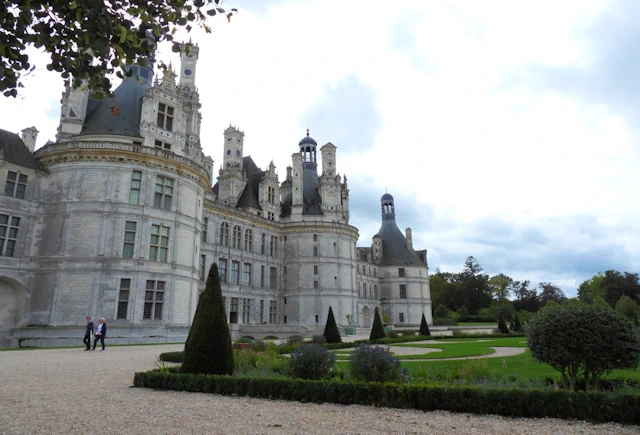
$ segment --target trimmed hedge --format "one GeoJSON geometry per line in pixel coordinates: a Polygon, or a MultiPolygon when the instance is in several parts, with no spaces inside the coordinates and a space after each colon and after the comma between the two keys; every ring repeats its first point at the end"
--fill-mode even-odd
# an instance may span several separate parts
{"type": "Polygon", "coordinates": [[[514,417],[578,419],[600,422],[614,422],[640,424],[640,395],[509,389],[491,389],[475,387],[447,387],[405,384],[347,382],[338,380],[322,381],[241,377],[163,372],[155,370],[136,373],[134,377],[134,386],[166,390],[183,391],[318,403],[357,404],[406,409],[416,409],[425,411],[440,410],[478,414],[491,414],[514,417]]]}

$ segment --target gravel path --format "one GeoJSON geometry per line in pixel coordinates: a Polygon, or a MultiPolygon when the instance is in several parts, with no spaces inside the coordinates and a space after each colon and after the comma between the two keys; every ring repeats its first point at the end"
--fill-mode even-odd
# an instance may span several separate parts
{"type": "Polygon", "coordinates": [[[550,419],[514,419],[492,416],[477,416],[444,412],[427,412],[358,406],[322,405],[176,392],[167,392],[130,388],[134,372],[154,368],[157,355],[163,352],[181,350],[182,345],[162,345],[158,346],[108,347],[106,352],[85,352],[81,349],[37,350],[0,352],[0,433],[5,434],[239,434],[485,434],[640,434],[637,427],[612,424],[597,425],[581,422],[550,419]]]}

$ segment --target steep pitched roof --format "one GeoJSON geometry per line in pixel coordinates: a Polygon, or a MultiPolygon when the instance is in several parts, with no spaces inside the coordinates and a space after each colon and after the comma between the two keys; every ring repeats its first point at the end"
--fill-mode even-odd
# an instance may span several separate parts
{"type": "Polygon", "coordinates": [[[0,149],[4,157],[3,158],[5,161],[16,165],[35,170],[44,171],[42,167],[33,156],[18,134],[12,133],[8,131],[0,129],[0,149]]]}
{"type": "MultiPolygon", "coordinates": [[[[247,183],[238,200],[236,208],[251,208],[261,211],[263,211],[259,203],[259,186],[264,177],[265,172],[258,167],[250,156],[243,157],[242,171],[247,179],[247,183]]],[[[210,190],[218,196],[219,191],[219,181],[210,190]]]]}

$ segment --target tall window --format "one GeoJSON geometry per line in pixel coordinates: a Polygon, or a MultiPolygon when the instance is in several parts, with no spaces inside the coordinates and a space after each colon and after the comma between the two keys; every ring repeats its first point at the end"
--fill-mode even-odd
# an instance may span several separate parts
{"type": "Polygon", "coordinates": [[[314,289],[318,289],[319,287],[319,281],[315,280],[313,283],[314,289]]]}
{"type": "Polygon", "coordinates": [[[363,293],[365,300],[367,297],[367,284],[365,283],[363,283],[363,293]]]}
{"type": "Polygon", "coordinates": [[[374,284],[374,291],[373,298],[377,299],[378,297],[378,288],[377,284],[374,284]]]}
{"type": "Polygon", "coordinates": [[[398,268],[398,276],[401,277],[405,277],[405,269],[403,268],[398,268]]]}
{"type": "Polygon", "coordinates": [[[208,222],[208,218],[206,217],[203,218],[202,230],[201,241],[203,242],[207,242],[208,222]]]}
{"type": "Polygon", "coordinates": [[[0,214],[0,256],[13,257],[16,243],[17,241],[17,234],[20,222],[20,218],[2,214],[0,214]]]}
{"type": "Polygon", "coordinates": [[[377,270],[375,267],[373,270],[373,276],[376,277],[377,277],[377,270]]]}
{"type": "Polygon", "coordinates": [[[227,247],[229,243],[229,224],[225,222],[224,222],[220,224],[219,244],[222,246],[227,247]]]}
{"type": "Polygon", "coordinates": [[[120,286],[118,300],[117,314],[116,319],[126,319],[127,317],[129,297],[131,279],[120,279],[120,286]]]}
{"type": "Polygon", "coordinates": [[[264,309],[265,307],[264,300],[260,300],[260,304],[259,319],[259,323],[262,324],[263,324],[264,320],[264,309]]]}
{"type": "Polygon", "coordinates": [[[273,267],[271,267],[270,270],[270,288],[273,289],[277,289],[277,268],[273,267]]]}
{"type": "Polygon", "coordinates": [[[261,254],[265,254],[266,247],[266,234],[262,233],[261,238],[261,254]]]}
{"type": "Polygon", "coordinates": [[[243,286],[250,286],[251,284],[251,264],[249,263],[244,263],[243,266],[243,275],[242,282],[243,286]]]}
{"type": "Polygon", "coordinates": [[[399,323],[404,323],[404,313],[399,313],[399,323]]]}
{"type": "Polygon", "coordinates": [[[250,301],[252,301],[248,298],[244,298],[242,303],[243,307],[242,316],[242,323],[245,324],[249,324],[250,322],[250,305],[251,307],[250,301]]]}
{"type": "Polygon", "coordinates": [[[406,285],[404,284],[400,284],[400,298],[405,299],[407,298],[406,285]]]}
{"type": "Polygon", "coordinates": [[[276,301],[270,301],[269,312],[269,323],[273,323],[272,324],[276,323],[276,316],[277,314],[276,301]]]}
{"type": "Polygon", "coordinates": [[[261,287],[265,287],[265,266],[263,265],[261,265],[261,269],[260,284],[261,287]]]}
{"type": "Polygon", "coordinates": [[[314,275],[318,275],[318,265],[314,265],[314,275]]]}
{"type": "Polygon", "coordinates": [[[158,113],[157,122],[157,126],[165,130],[172,131],[173,120],[174,116],[174,108],[163,103],[159,103],[158,108],[158,113]]]}
{"type": "Polygon", "coordinates": [[[221,283],[227,283],[227,268],[228,264],[227,259],[220,258],[218,261],[218,267],[219,275],[221,283]]]}
{"type": "Polygon", "coordinates": [[[200,264],[200,280],[203,281],[206,279],[206,255],[201,255],[200,264]]]}
{"type": "Polygon", "coordinates": [[[275,202],[275,188],[273,187],[268,187],[268,201],[270,204],[274,204],[275,202]]]}
{"type": "Polygon", "coordinates": [[[231,275],[230,284],[234,285],[238,285],[239,283],[239,273],[240,263],[237,261],[232,261],[231,266],[231,275]]]}
{"type": "Polygon", "coordinates": [[[9,171],[7,176],[5,188],[5,195],[19,199],[23,199],[25,193],[27,181],[27,175],[21,174],[15,172],[9,171]]]}
{"type": "Polygon", "coordinates": [[[271,236],[270,255],[273,256],[277,256],[278,252],[278,240],[277,236],[271,236]]]}
{"type": "Polygon", "coordinates": [[[313,247],[313,256],[316,257],[318,256],[318,247],[313,247]]]}
{"type": "Polygon", "coordinates": [[[232,245],[234,249],[241,249],[241,231],[240,226],[234,226],[233,231],[233,245],[232,245]]]}
{"type": "Polygon", "coordinates": [[[173,193],[173,189],[174,181],[169,178],[161,176],[157,176],[156,181],[155,193],[154,200],[154,207],[169,210],[171,209],[173,193]]]}
{"type": "Polygon", "coordinates": [[[137,225],[136,222],[126,221],[125,226],[124,240],[123,249],[123,253],[122,255],[123,259],[132,259],[134,255],[135,240],[136,230],[137,225]]]}
{"type": "Polygon", "coordinates": [[[313,241],[316,242],[318,241],[318,236],[317,234],[313,234],[313,241]]]}
{"type": "Polygon", "coordinates": [[[147,319],[162,320],[162,313],[164,300],[165,282],[161,281],[147,280],[146,284],[145,299],[143,315],[143,319],[147,319]]]}
{"type": "Polygon", "coordinates": [[[231,298],[231,305],[230,310],[229,323],[238,323],[238,298],[233,297],[235,298],[231,298]]]}
{"type": "Polygon", "coordinates": [[[150,246],[149,257],[149,261],[166,262],[168,257],[169,235],[169,227],[158,225],[152,225],[151,232],[150,246]]]}
{"type": "Polygon", "coordinates": [[[254,251],[253,250],[252,242],[253,240],[252,234],[252,230],[250,229],[245,230],[244,246],[244,250],[250,252],[254,251]]]}
{"type": "Polygon", "coordinates": [[[137,205],[139,203],[139,199],[141,184],[142,173],[139,171],[133,171],[132,175],[132,179],[130,193],[129,204],[137,205]]]}

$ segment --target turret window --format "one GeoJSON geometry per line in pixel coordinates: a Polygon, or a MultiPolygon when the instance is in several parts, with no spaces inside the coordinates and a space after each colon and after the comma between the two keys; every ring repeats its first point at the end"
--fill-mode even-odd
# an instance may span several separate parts
{"type": "Polygon", "coordinates": [[[162,312],[164,299],[165,281],[157,281],[147,280],[146,286],[143,319],[147,319],[162,320],[162,312]]]}
{"type": "Polygon", "coordinates": [[[139,201],[139,197],[141,185],[141,179],[142,173],[139,171],[133,171],[132,175],[132,179],[130,193],[129,204],[137,205],[139,201]]]}
{"type": "Polygon", "coordinates": [[[159,103],[158,108],[158,112],[157,123],[158,127],[168,131],[172,131],[173,122],[174,114],[174,108],[163,103],[159,103]]]}
{"type": "Polygon", "coordinates": [[[271,236],[271,240],[270,253],[271,256],[277,256],[278,252],[278,240],[277,236],[271,236]]]}
{"type": "Polygon", "coordinates": [[[266,234],[262,233],[261,238],[261,245],[260,250],[261,254],[265,254],[266,246],[266,234]]]}
{"type": "Polygon", "coordinates": [[[160,140],[155,140],[155,147],[171,151],[171,144],[166,142],[158,141],[160,140]]]}
{"type": "Polygon", "coordinates": [[[168,257],[169,235],[169,227],[158,225],[152,225],[150,242],[149,261],[166,262],[168,257]]]}
{"type": "Polygon", "coordinates": [[[125,226],[124,238],[123,251],[122,259],[132,259],[134,255],[134,251],[136,231],[137,223],[130,221],[126,221],[125,226]]]}
{"type": "Polygon", "coordinates": [[[208,218],[206,217],[203,218],[202,228],[201,241],[203,242],[207,242],[208,222],[208,218]]]}
{"type": "Polygon", "coordinates": [[[274,204],[275,202],[275,188],[273,187],[268,187],[268,201],[270,204],[274,204]]]}
{"type": "Polygon", "coordinates": [[[161,176],[157,176],[156,181],[155,193],[154,200],[154,207],[161,208],[166,210],[170,210],[172,205],[173,189],[174,183],[173,179],[161,176]]]}

